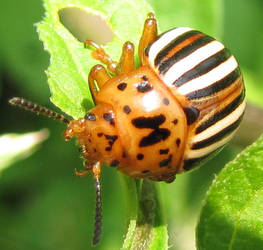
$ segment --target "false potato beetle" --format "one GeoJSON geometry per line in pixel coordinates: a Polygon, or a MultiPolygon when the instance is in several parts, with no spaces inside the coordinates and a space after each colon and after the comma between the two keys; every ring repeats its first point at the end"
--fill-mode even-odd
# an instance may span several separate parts
{"type": "Polygon", "coordinates": [[[83,172],[75,171],[80,177],[92,171],[94,177],[97,197],[96,202],[95,228],[93,241],[94,245],[99,241],[101,230],[101,210],[100,179],[101,163],[113,167],[130,177],[141,178],[148,178],[154,181],[165,181],[169,183],[174,180],[176,174],[192,169],[223,147],[234,135],[241,121],[245,107],[245,91],[242,76],[235,58],[223,44],[211,37],[193,29],[185,27],[174,28],[158,36],[157,31],[157,21],[151,12],[146,19],[138,50],[140,65],[136,70],[134,64],[134,47],[132,43],[126,42],[123,47],[119,63],[112,61],[102,48],[92,41],[86,41],[84,45],[93,47],[92,56],[107,65],[107,71],[103,65],[98,64],[91,69],[88,80],[89,85],[95,105],[83,118],[69,121],[62,115],[17,97],[10,100],[12,104],[34,112],[55,118],[67,124],[64,136],[66,142],[76,135],[84,159],[86,168],[83,172]]]}

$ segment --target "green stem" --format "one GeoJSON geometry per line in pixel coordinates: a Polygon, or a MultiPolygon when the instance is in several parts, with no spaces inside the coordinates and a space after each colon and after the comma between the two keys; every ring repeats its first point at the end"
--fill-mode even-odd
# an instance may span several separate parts
{"type": "Polygon", "coordinates": [[[163,213],[161,208],[157,185],[157,184],[153,182],[146,179],[141,181],[130,178],[122,175],[121,178],[126,195],[128,225],[127,233],[125,237],[122,249],[167,249],[168,247],[168,241],[167,228],[164,219],[163,213]]]}

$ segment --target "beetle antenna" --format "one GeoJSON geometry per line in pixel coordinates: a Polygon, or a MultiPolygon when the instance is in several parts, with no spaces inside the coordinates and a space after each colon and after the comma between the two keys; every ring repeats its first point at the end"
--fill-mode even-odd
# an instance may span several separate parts
{"type": "Polygon", "coordinates": [[[97,244],[99,242],[101,233],[102,219],[102,210],[101,193],[101,187],[100,183],[99,178],[95,178],[94,180],[95,180],[96,199],[95,219],[94,228],[93,245],[97,244]]]}
{"type": "Polygon", "coordinates": [[[11,99],[10,98],[9,103],[12,105],[17,106],[23,109],[39,114],[52,118],[59,120],[67,124],[69,123],[69,120],[65,118],[62,114],[57,113],[47,108],[31,102],[23,98],[17,97],[15,97],[11,99]]]}

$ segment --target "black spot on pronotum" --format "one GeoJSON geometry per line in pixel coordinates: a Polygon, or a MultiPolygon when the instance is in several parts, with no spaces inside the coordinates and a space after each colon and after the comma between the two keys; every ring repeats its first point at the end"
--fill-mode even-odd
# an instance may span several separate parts
{"type": "Polygon", "coordinates": [[[184,110],[187,120],[187,125],[190,125],[194,123],[197,119],[199,115],[200,111],[196,108],[192,106],[193,107],[185,107],[184,110]]]}
{"type": "Polygon", "coordinates": [[[148,79],[141,82],[137,85],[137,88],[138,92],[144,93],[149,91],[153,89],[153,87],[149,84],[148,80],[148,79]]]}
{"type": "Polygon", "coordinates": [[[169,149],[168,148],[166,149],[161,149],[159,150],[159,154],[168,154],[169,153],[169,149]]]}
{"type": "Polygon", "coordinates": [[[109,146],[105,148],[105,151],[111,151],[112,147],[109,146]]]}
{"type": "Polygon", "coordinates": [[[175,125],[178,123],[178,119],[174,119],[173,122],[175,125]]]}
{"type": "Polygon", "coordinates": [[[124,113],[129,114],[131,111],[130,107],[127,105],[126,104],[123,108],[124,113]]]}
{"type": "Polygon", "coordinates": [[[115,159],[116,160],[113,160],[110,164],[111,167],[115,167],[119,165],[119,161],[115,159]]]}
{"type": "Polygon", "coordinates": [[[170,130],[163,128],[157,128],[147,136],[143,137],[139,143],[140,148],[141,147],[145,147],[148,146],[153,145],[161,141],[163,141],[167,139],[170,135],[170,130]]]}
{"type": "Polygon", "coordinates": [[[164,98],[163,101],[163,102],[165,105],[169,105],[169,99],[168,98],[164,98]]]}
{"type": "Polygon", "coordinates": [[[99,137],[102,137],[103,135],[103,133],[97,133],[98,138],[99,137]]]}
{"type": "Polygon", "coordinates": [[[139,117],[132,120],[132,124],[137,128],[150,128],[154,129],[158,128],[161,124],[165,122],[166,119],[164,115],[157,115],[159,116],[147,117],[139,117]]]}
{"type": "Polygon", "coordinates": [[[142,78],[143,81],[148,81],[148,77],[145,75],[143,75],[142,78]]]}
{"type": "Polygon", "coordinates": [[[115,125],[114,119],[113,118],[113,114],[111,113],[104,113],[103,116],[104,120],[105,120],[111,124],[111,125],[115,125]]]}
{"type": "Polygon", "coordinates": [[[178,139],[177,137],[176,142],[177,147],[179,147],[181,143],[181,139],[179,137],[178,139]]]}
{"type": "Polygon", "coordinates": [[[122,158],[126,158],[127,157],[127,153],[125,152],[122,153],[122,158]]]}
{"type": "Polygon", "coordinates": [[[144,170],[140,173],[144,174],[148,174],[152,171],[148,170],[144,170]]]}
{"type": "Polygon", "coordinates": [[[164,123],[166,119],[164,115],[157,115],[159,116],[149,117],[139,117],[132,120],[132,124],[137,128],[148,128],[155,129],[147,136],[143,137],[139,143],[139,146],[142,147],[149,146],[159,142],[168,138],[171,132],[167,129],[163,128],[159,128],[160,125],[164,123]]]}
{"type": "Polygon", "coordinates": [[[125,82],[119,84],[118,83],[117,88],[122,91],[127,87],[127,83],[123,83],[125,82]]]}
{"type": "Polygon", "coordinates": [[[137,158],[138,160],[142,160],[144,157],[144,155],[140,153],[138,155],[137,153],[137,158]]]}
{"type": "Polygon", "coordinates": [[[87,113],[85,117],[86,120],[92,121],[96,121],[96,117],[95,114],[91,113],[87,113]]]}
{"type": "Polygon", "coordinates": [[[105,151],[110,151],[115,141],[117,140],[118,136],[114,135],[104,135],[105,137],[108,141],[110,149],[108,150],[105,151]]]}
{"type": "Polygon", "coordinates": [[[168,158],[161,161],[159,164],[160,167],[164,167],[168,166],[172,159],[172,154],[170,154],[168,158]]]}

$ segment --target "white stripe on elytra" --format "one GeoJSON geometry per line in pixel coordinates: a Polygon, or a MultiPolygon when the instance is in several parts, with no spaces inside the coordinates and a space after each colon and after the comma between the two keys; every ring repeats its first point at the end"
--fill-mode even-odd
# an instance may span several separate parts
{"type": "Polygon", "coordinates": [[[170,31],[169,31],[163,35],[151,45],[149,52],[148,60],[154,69],[154,61],[158,53],[173,40],[184,33],[188,32],[188,31],[192,30],[191,28],[187,27],[178,27],[180,28],[176,28],[170,31]]]}
{"type": "Polygon", "coordinates": [[[165,74],[162,78],[165,83],[169,85],[170,85],[181,76],[185,73],[193,68],[201,62],[208,58],[209,57],[215,54],[224,48],[223,44],[217,41],[213,41],[209,43],[196,50],[192,53],[186,57],[175,63],[165,74]]]}
{"type": "Polygon", "coordinates": [[[177,89],[178,93],[182,95],[186,95],[192,92],[200,90],[209,86],[220,80],[229,74],[233,71],[238,67],[238,65],[234,57],[232,55],[231,57],[207,73],[199,77],[189,81],[177,89]]]}
{"type": "Polygon", "coordinates": [[[220,131],[224,129],[238,120],[244,111],[246,103],[245,100],[234,110],[234,111],[219,121],[202,132],[194,136],[191,142],[192,143],[196,143],[204,140],[210,137],[215,134],[219,133],[220,131]]]}
{"type": "Polygon", "coordinates": [[[235,133],[238,128],[231,133],[227,136],[222,138],[221,140],[210,145],[206,147],[199,149],[195,149],[191,150],[191,149],[186,152],[185,159],[197,158],[205,156],[219,148],[228,142],[233,137],[235,133]]]}

